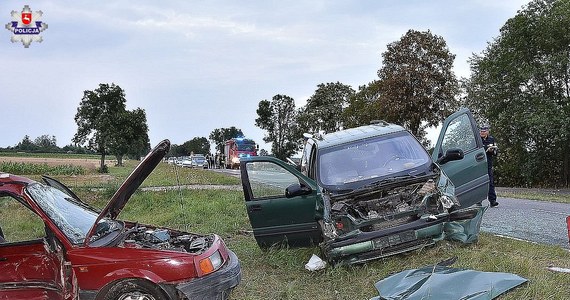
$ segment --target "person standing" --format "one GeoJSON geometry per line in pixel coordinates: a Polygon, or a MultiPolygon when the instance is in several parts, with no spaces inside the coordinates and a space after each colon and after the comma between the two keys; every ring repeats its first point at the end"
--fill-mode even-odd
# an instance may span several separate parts
{"type": "Polygon", "coordinates": [[[495,207],[499,204],[496,199],[497,198],[494,185],[493,166],[493,159],[497,154],[498,149],[494,137],[489,134],[490,127],[488,124],[484,124],[484,125],[480,127],[480,135],[486,152],[489,181],[488,201],[489,201],[491,207],[495,207]]]}

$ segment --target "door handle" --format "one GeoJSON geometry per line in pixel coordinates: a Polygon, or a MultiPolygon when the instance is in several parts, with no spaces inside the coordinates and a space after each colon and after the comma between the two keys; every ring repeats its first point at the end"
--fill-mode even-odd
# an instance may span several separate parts
{"type": "Polygon", "coordinates": [[[0,257],[0,261],[6,261],[9,260],[5,257],[0,257]]]}
{"type": "Polygon", "coordinates": [[[252,205],[251,207],[251,211],[260,211],[262,210],[262,206],[260,205],[252,205]]]}
{"type": "Polygon", "coordinates": [[[485,156],[485,154],[483,153],[480,153],[476,154],[475,158],[477,162],[479,162],[483,160],[484,160],[485,156]]]}

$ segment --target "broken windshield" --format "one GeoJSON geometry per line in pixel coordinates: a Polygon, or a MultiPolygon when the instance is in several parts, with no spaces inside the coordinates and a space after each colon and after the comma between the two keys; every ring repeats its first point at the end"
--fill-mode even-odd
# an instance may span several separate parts
{"type": "Polygon", "coordinates": [[[87,234],[98,216],[98,213],[87,208],[79,205],[68,195],[55,188],[38,183],[34,183],[27,186],[27,191],[38,205],[73,244],[80,244],[84,242],[87,234]]]}
{"type": "Polygon", "coordinates": [[[380,136],[322,149],[319,155],[319,181],[326,187],[338,189],[345,185],[357,184],[358,186],[387,177],[390,177],[421,172],[431,165],[431,159],[421,144],[408,132],[380,136]]]}

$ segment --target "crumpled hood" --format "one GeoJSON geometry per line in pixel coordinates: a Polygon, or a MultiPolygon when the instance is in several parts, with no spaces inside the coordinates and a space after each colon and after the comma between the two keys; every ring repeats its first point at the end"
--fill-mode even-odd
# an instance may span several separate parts
{"type": "Polygon", "coordinates": [[[147,155],[136,167],[131,173],[112,197],[106,206],[99,215],[87,235],[85,241],[86,246],[94,233],[98,224],[101,219],[106,218],[115,219],[119,214],[133,193],[139,188],[142,183],[162,160],[165,155],[169,152],[170,146],[170,141],[166,139],[162,141],[150,151],[147,155]]]}

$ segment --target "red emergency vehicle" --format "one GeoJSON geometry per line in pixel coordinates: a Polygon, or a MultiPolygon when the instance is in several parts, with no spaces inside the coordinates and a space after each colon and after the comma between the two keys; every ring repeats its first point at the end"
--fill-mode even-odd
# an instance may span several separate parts
{"type": "Polygon", "coordinates": [[[224,163],[226,168],[239,168],[240,158],[244,157],[257,156],[258,145],[254,141],[250,139],[242,138],[233,138],[226,141],[224,149],[224,163]]]}

